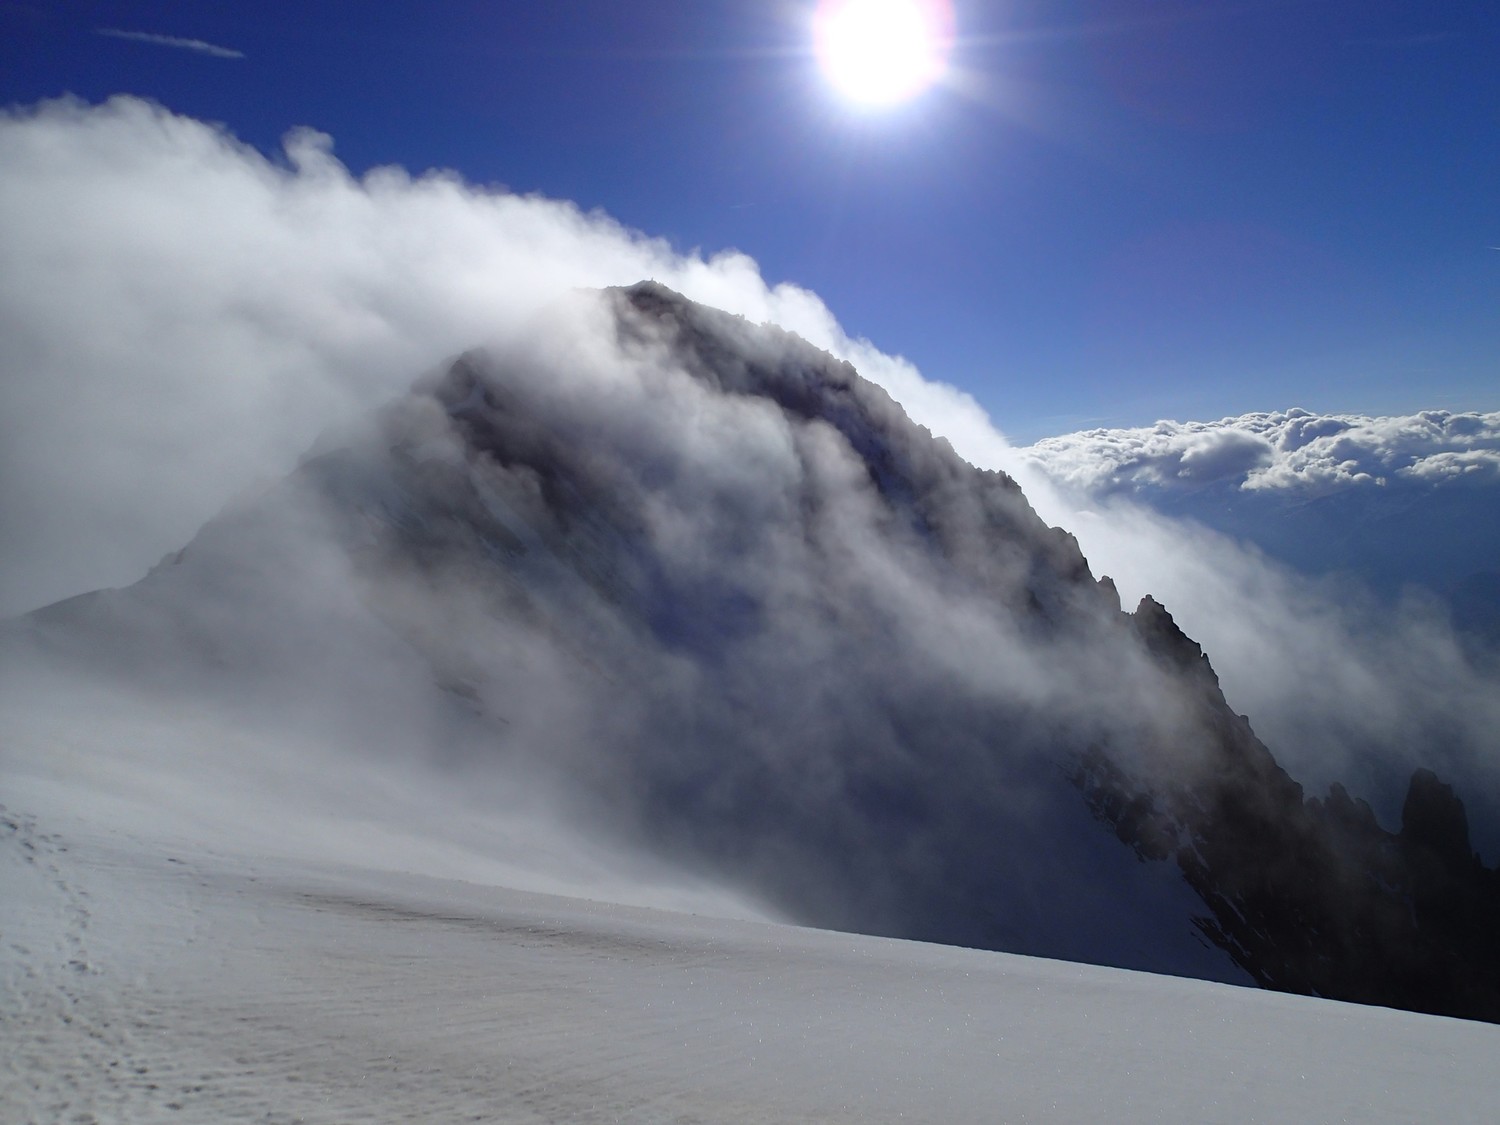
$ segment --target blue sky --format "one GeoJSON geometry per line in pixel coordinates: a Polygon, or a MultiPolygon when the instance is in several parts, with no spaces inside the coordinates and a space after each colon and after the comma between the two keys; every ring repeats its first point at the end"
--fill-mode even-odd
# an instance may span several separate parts
{"type": "Polygon", "coordinates": [[[357,172],[377,164],[454,168],[471,181],[573,200],[688,250],[736,247],[756,258],[769,282],[792,281],[820,294],[849,331],[974,394],[1005,432],[1021,441],[1091,425],[1132,425],[1288,406],[1394,414],[1429,407],[1500,410],[1500,97],[1500,7],[1490,2],[1343,0],[1230,4],[1165,0],[957,3],[959,91],[943,86],[896,110],[862,113],[840,102],[821,79],[808,49],[807,4],[670,0],[648,4],[268,0],[258,3],[0,3],[0,101],[14,105],[69,92],[92,101],[126,91],[228,126],[245,141],[271,152],[287,128],[304,123],[334,135],[338,156],[357,172]],[[243,57],[105,34],[100,29],[202,41],[243,57]]]}

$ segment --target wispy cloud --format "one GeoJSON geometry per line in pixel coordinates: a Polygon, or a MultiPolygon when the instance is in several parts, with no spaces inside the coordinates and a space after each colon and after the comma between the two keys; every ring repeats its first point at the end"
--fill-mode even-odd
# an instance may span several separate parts
{"type": "Polygon", "coordinates": [[[242,59],[246,57],[244,52],[210,43],[202,40],[151,33],[110,28],[98,28],[95,33],[105,37],[160,46],[186,50],[216,58],[229,59],[242,59]]]}

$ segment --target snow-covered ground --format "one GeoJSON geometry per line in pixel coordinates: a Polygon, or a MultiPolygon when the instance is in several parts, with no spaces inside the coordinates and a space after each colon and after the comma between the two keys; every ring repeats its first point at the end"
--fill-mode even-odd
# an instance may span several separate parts
{"type": "Polygon", "coordinates": [[[42,712],[9,706],[0,734],[0,1120],[7,1122],[419,1121],[590,1122],[883,1121],[1492,1122],[1500,1102],[1500,1027],[1080,965],[798,928],[758,918],[755,905],[563,833],[549,813],[518,800],[487,819],[418,774],[378,762],[351,779],[312,752],[239,740],[192,717],[42,712]]]}

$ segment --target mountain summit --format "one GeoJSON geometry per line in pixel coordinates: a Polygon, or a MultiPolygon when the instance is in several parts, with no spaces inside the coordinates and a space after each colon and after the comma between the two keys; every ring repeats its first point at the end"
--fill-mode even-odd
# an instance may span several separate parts
{"type": "Polygon", "coordinates": [[[1500,921],[1500,881],[1470,851],[1463,804],[1436,776],[1419,771],[1398,833],[1340,788],[1310,801],[1225,700],[1207,657],[1152,598],[1126,614],[1109,579],[1095,578],[1072,535],[1043,523],[1010,477],[970,466],[852,368],[792,335],[695,304],[655,283],[574,296],[504,344],[460,356],[344,434],[327,435],[288,478],[237,501],[136,586],[70,599],[4,626],[5,657],[129,683],[166,707],[182,697],[483,779],[523,779],[566,819],[753,895],[806,924],[1194,976],[1500,1021],[1500,977],[1489,940],[1500,921]]]}

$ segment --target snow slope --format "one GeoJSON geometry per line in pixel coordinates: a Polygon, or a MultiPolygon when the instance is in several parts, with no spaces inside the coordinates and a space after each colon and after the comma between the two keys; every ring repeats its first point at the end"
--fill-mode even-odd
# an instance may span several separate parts
{"type": "Polygon", "coordinates": [[[787,926],[756,919],[756,907],[680,877],[634,868],[520,802],[481,823],[396,764],[377,765],[331,794],[315,754],[231,745],[185,718],[168,730],[140,722],[91,722],[99,704],[81,700],[72,714],[22,720],[9,708],[0,742],[5,783],[0,821],[0,1119],[10,1122],[93,1121],[935,1121],[1490,1121],[1500,1100],[1500,1027],[1140,973],[787,926]]]}

